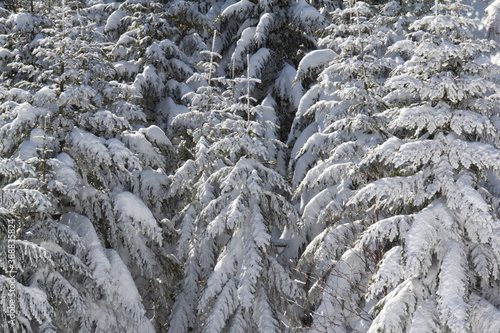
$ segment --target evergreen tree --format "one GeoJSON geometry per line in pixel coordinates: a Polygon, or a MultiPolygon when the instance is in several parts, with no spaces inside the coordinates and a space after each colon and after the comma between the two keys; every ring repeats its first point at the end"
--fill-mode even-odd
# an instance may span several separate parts
{"type": "Polygon", "coordinates": [[[484,21],[486,25],[487,31],[487,37],[492,40],[499,42],[500,40],[500,1],[492,1],[485,11],[485,16],[484,21]]]}
{"type": "Polygon", "coordinates": [[[236,80],[235,85],[242,84],[247,90],[234,96],[242,101],[231,105],[232,92],[228,93],[229,102],[223,96],[211,105],[226,106],[226,109],[197,111],[195,106],[190,113],[178,117],[173,121],[178,127],[195,126],[192,130],[195,149],[193,159],[188,160],[171,178],[170,196],[186,196],[187,205],[180,216],[180,237],[178,245],[178,257],[185,260],[185,278],[180,292],[177,296],[171,320],[170,332],[182,332],[189,330],[208,332],[239,332],[245,330],[257,330],[282,331],[291,324],[292,309],[290,303],[299,296],[299,289],[278,258],[281,231],[285,228],[292,228],[295,220],[294,210],[284,197],[289,190],[287,183],[275,168],[282,144],[276,139],[275,125],[271,122],[274,112],[271,99],[267,99],[260,105],[251,107],[252,99],[249,93],[252,80],[249,70],[245,79],[236,80]]]}
{"type": "MultiPolygon", "coordinates": [[[[485,55],[493,47],[488,41],[472,39],[473,21],[462,14],[469,9],[459,3],[436,4],[433,15],[425,16],[411,24],[407,39],[395,43],[387,52],[397,52],[404,61],[391,74],[385,85],[389,91],[383,100],[391,107],[381,115],[388,120],[387,128],[392,136],[365,155],[359,165],[358,172],[374,180],[365,185],[347,200],[346,208],[357,222],[356,228],[338,229],[332,250],[342,252],[332,274],[326,280],[315,322],[322,323],[331,315],[330,326],[319,326],[325,331],[383,331],[400,332],[423,331],[478,332],[492,329],[498,319],[497,287],[498,241],[496,236],[498,223],[498,167],[499,151],[496,98],[497,84],[492,80],[497,70],[485,55]],[[356,310],[362,321],[338,321],[335,309],[339,299],[358,305],[356,310]],[[354,230],[359,237],[345,249],[343,241],[354,230]],[[353,282],[357,289],[369,280],[368,289],[352,293],[353,282]]],[[[317,255],[327,252],[322,248],[317,255]]]]}
{"type": "MultiPolygon", "coordinates": [[[[63,1],[49,19],[52,25],[45,26],[31,43],[32,56],[19,54],[21,64],[30,63],[31,76],[11,71],[2,91],[16,91],[2,95],[0,133],[2,140],[0,153],[4,161],[2,184],[2,206],[17,217],[16,264],[17,315],[14,327],[21,331],[98,331],[103,332],[126,331],[150,331],[159,331],[166,326],[172,284],[168,283],[175,275],[177,264],[163,240],[171,236],[161,194],[167,178],[165,173],[170,166],[164,159],[170,154],[172,145],[160,127],[146,124],[145,114],[135,104],[137,96],[132,85],[113,81],[113,65],[106,61],[102,43],[104,38],[92,21],[92,15],[82,19],[77,3],[63,1]]],[[[21,27],[34,27],[35,18],[24,21],[12,14],[6,21],[21,27]]],[[[5,277],[8,267],[3,263],[2,302],[6,302],[7,283],[5,277]]],[[[7,239],[3,238],[3,245],[8,246],[7,239]]],[[[16,47],[8,44],[3,47],[16,47]]]]}
{"type": "MultiPolygon", "coordinates": [[[[121,82],[133,82],[133,87],[138,95],[137,103],[144,111],[149,122],[153,122],[166,131],[167,125],[176,114],[174,102],[180,103],[186,87],[181,84],[192,75],[195,70],[195,64],[178,46],[188,36],[182,36],[189,33],[189,37],[197,34],[195,32],[185,31],[179,26],[175,26],[177,19],[165,2],[160,1],[138,0],[127,0],[119,5],[108,17],[103,31],[108,40],[112,42],[109,48],[109,54],[117,74],[117,79],[121,82]]],[[[200,45],[194,45],[195,50],[200,45]]],[[[190,50],[192,56],[194,51],[190,50]]]]}
{"type": "Polygon", "coordinates": [[[218,15],[214,23],[217,29],[221,34],[217,50],[222,55],[221,68],[226,70],[226,73],[242,73],[246,68],[245,58],[247,54],[251,55],[251,65],[252,76],[261,79],[261,83],[257,85],[253,95],[259,102],[271,94],[276,103],[276,111],[279,123],[279,135],[281,140],[285,140],[302,92],[299,85],[292,90],[291,83],[295,74],[295,69],[305,52],[315,48],[315,40],[313,36],[316,31],[324,26],[324,18],[316,9],[305,1],[267,1],[253,2],[246,0],[221,2],[218,8],[218,15]]]}
{"type": "MultiPolygon", "coordinates": [[[[326,294],[330,293],[329,287],[336,289],[330,300],[331,306],[325,314],[322,300],[313,318],[313,329],[321,331],[330,327],[341,330],[356,325],[356,321],[363,321],[363,315],[358,312],[358,299],[363,296],[363,287],[367,282],[367,272],[357,272],[363,276],[355,277],[348,271],[351,260],[356,260],[356,254],[345,252],[357,237],[364,223],[351,215],[345,205],[356,189],[370,181],[370,176],[358,174],[357,169],[364,155],[387,138],[384,128],[384,118],[379,115],[387,107],[382,98],[385,90],[382,84],[397,63],[394,58],[384,54],[397,37],[395,33],[386,27],[392,13],[391,5],[370,6],[363,2],[351,2],[343,9],[337,9],[330,14],[331,24],[325,31],[325,36],[318,44],[326,48],[310,52],[300,63],[295,80],[296,84],[309,81],[320,72],[318,81],[302,98],[289,141],[295,143],[290,166],[293,175],[292,184],[295,189],[294,198],[301,210],[301,234],[307,245],[298,266],[305,276],[310,305],[317,303],[322,280],[335,275],[337,287],[327,286],[326,294]],[[302,133],[294,140],[294,133],[301,129],[302,133]]],[[[329,296],[321,296],[325,301],[329,296]]],[[[296,253],[297,249],[289,248],[296,253]]]]}

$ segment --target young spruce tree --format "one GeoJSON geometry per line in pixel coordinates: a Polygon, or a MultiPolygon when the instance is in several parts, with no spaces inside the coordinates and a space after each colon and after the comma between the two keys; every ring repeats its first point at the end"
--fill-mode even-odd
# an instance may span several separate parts
{"type": "MultiPolygon", "coordinates": [[[[358,171],[375,179],[358,190],[347,202],[346,208],[363,223],[359,238],[344,253],[336,265],[343,265],[348,278],[356,282],[369,274],[370,282],[364,296],[357,299],[363,320],[357,327],[347,323],[337,329],[326,327],[323,331],[412,332],[481,332],[495,330],[500,318],[498,307],[499,224],[498,185],[500,155],[497,99],[498,84],[493,80],[498,70],[486,56],[494,45],[488,41],[472,38],[474,22],[466,16],[468,8],[459,2],[436,3],[433,12],[412,23],[407,38],[394,44],[387,52],[397,52],[404,62],[393,70],[385,85],[389,91],[383,100],[391,107],[382,114],[388,121],[387,130],[393,135],[362,158],[358,171]]],[[[324,315],[329,316],[345,287],[346,276],[331,275],[327,280],[315,321],[324,322],[324,315]]]]}
{"type": "MultiPolygon", "coordinates": [[[[187,205],[179,216],[180,233],[178,256],[185,261],[185,277],[172,314],[170,332],[183,332],[190,330],[205,332],[233,332],[256,331],[281,332],[291,328],[293,315],[292,301],[299,297],[299,288],[278,258],[281,231],[287,227],[292,229],[296,218],[294,209],[283,197],[290,191],[287,182],[275,169],[283,145],[276,139],[275,117],[271,97],[258,106],[252,106],[251,87],[252,80],[249,70],[246,78],[228,80],[231,87],[244,86],[244,92],[230,91],[222,96],[212,95],[208,109],[204,104],[193,105],[191,112],[177,117],[173,122],[181,128],[194,125],[190,130],[195,144],[193,158],[187,161],[172,177],[169,194],[186,196],[187,205]]],[[[201,87],[199,94],[215,90],[201,87]]],[[[208,85],[214,84],[208,74],[208,85]]]]}

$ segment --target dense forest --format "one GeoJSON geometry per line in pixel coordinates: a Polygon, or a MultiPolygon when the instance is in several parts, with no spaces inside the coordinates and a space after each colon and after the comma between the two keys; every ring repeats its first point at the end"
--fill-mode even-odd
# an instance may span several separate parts
{"type": "Polygon", "coordinates": [[[190,332],[217,333],[289,332],[360,333],[500,332],[500,55],[500,1],[400,0],[2,0],[0,4],[0,332],[84,332],[177,333],[190,332]]]}

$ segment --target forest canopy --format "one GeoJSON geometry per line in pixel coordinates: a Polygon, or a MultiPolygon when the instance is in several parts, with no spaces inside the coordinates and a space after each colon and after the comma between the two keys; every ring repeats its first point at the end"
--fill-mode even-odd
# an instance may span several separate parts
{"type": "Polygon", "coordinates": [[[124,0],[2,0],[0,8],[0,332],[145,332],[323,332],[327,333],[424,332],[496,332],[500,324],[500,48],[500,1],[402,0],[359,1],[353,0],[124,0]]]}

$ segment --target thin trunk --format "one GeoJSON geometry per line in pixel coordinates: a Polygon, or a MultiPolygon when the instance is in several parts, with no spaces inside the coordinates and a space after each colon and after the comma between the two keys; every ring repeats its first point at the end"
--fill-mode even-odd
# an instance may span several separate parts
{"type": "Polygon", "coordinates": [[[247,112],[247,118],[248,124],[250,121],[250,57],[248,53],[247,55],[247,62],[248,66],[247,71],[247,108],[246,106],[247,112]]]}
{"type": "MultiPolygon", "coordinates": [[[[59,95],[61,95],[64,91],[64,83],[62,77],[63,74],[65,69],[64,63],[65,62],[61,61],[60,66],[60,74],[61,76],[59,84],[59,95]]],[[[62,114],[63,110],[63,105],[60,105],[59,108],[59,113],[62,114]]],[[[64,54],[64,51],[63,52],[64,54]]]]}

